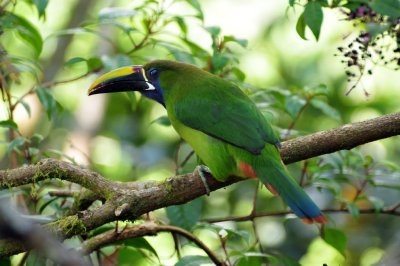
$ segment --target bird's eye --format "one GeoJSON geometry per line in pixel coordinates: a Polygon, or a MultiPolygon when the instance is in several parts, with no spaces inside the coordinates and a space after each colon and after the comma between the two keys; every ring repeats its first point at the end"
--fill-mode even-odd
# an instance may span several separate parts
{"type": "Polygon", "coordinates": [[[150,76],[154,77],[158,75],[159,71],[156,69],[152,69],[150,72],[150,76]]]}

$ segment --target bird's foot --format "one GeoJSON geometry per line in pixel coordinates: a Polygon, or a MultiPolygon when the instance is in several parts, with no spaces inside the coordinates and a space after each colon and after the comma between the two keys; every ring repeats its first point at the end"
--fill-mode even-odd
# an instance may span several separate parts
{"type": "Polygon", "coordinates": [[[196,168],[200,176],[205,188],[207,196],[211,195],[210,194],[210,189],[207,183],[206,179],[205,174],[212,174],[210,169],[206,166],[202,165],[198,165],[196,168]]]}

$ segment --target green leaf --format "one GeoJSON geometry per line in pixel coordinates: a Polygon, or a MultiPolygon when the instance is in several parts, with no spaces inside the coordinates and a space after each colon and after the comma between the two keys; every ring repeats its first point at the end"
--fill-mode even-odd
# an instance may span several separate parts
{"type": "Polygon", "coordinates": [[[27,112],[30,119],[31,115],[31,111],[30,107],[26,102],[21,99],[18,100],[18,101],[24,108],[27,112]]]}
{"type": "Polygon", "coordinates": [[[376,0],[371,3],[370,2],[370,7],[376,12],[380,14],[389,16],[395,19],[396,18],[400,17],[400,1],[396,0],[376,0]]]}
{"type": "Polygon", "coordinates": [[[306,103],[306,101],[305,100],[300,98],[296,95],[292,96],[290,96],[286,97],[285,104],[285,109],[288,114],[294,119],[297,115],[300,110],[306,103]]]}
{"type": "Polygon", "coordinates": [[[67,159],[74,164],[77,164],[77,162],[71,157],[59,150],[53,149],[45,149],[47,150],[43,150],[43,154],[47,155],[48,152],[56,154],[62,157],[67,159]]]}
{"type": "Polygon", "coordinates": [[[370,23],[369,23],[367,25],[367,30],[371,35],[371,39],[373,39],[378,35],[388,30],[389,30],[390,26],[389,24],[370,23]]]}
{"type": "Polygon", "coordinates": [[[315,1],[311,1],[313,2],[308,2],[305,7],[304,14],[304,18],[306,25],[310,28],[316,39],[318,41],[322,24],[323,18],[323,14],[322,7],[320,3],[315,1]]]}
{"type": "Polygon", "coordinates": [[[341,231],[333,228],[325,228],[324,231],[324,241],[333,247],[337,250],[344,256],[345,256],[345,252],[347,244],[347,238],[345,234],[341,231]]]}
{"type": "Polygon", "coordinates": [[[378,213],[381,211],[384,206],[384,201],[380,198],[378,198],[374,196],[369,196],[368,199],[374,206],[375,208],[375,212],[378,213]]]}
{"type": "Polygon", "coordinates": [[[2,20],[2,28],[6,30],[16,30],[21,38],[29,45],[34,49],[35,55],[38,58],[42,50],[43,45],[43,41],[41,36],[39,32],[34,25],[32,25],[29,21],[22,17],[10,13],[6,13],[2,20]]]}
{"type": "Polygon", "coordinates": [[[218,26],[212,26],[204,28],[210,33],[212,37],[215,37],[219,35],[221,31],[221,28],[218,26]]]}
{"type": "Polygon", "coordinates": [[[13,129],[18,132],[19,132],[18,126],[13,120],[9,119],[10,120],[6,120],[0,121],[0,127],[4,127],[13,129]]]}
{"type": "Polygon", "coordinates": [[[162,116],[152,121],[151,124],[154,123],[155,123],[165,126],[170,126],[171,124],[170,120],[169,120],[168,116],[162,116]]]}
{"type": "Polygon", "coordinates": [[[289,0],[289,6],[292,7],[294,6],[295,2],[295,0],[289,0]]]}
{"type": "Polygon", "coordinates": [[[310,103],[311,103],[312,106],[322,111],[324,114],[333,118],[340,121],[341,119],[339,112],[335,109],[325,102],[321,100],[316,99],[312,99],[310,103]]]}
{"type": "Polygon", "coordinates": [[[173,22],[174,20],[178,25],[185,37],[187,34],[187,26],[183,18],[178,16],[177,16],[173,18],[173,22]]]}
{"type": "Polygon", "coordinates": [[[48,38],[56,36],[75,35],[78,34],[87,33],[91,32],[86,29],[79,27],[77,28],[72,28],[58,31],[53,33],[46,38],[48,38]]]}
{"type": "Polygon", "coordinates": [[[166,44],[160,43],[160,44],[168,50],[169,50],[176,60],[183,62],[189,63],[191,64],[195,64],[195,61],[192,55],[187,52],[183,50],[166,44]]]}
{"type": "Polygon", "coordinates": [[[278,254],[279,265],[284,266],[301,266],[297,261],[292,258],[281,253],[278,254]]]}
{"type": "Polygon", "coordinates": [[[193,226],[197,223],[199,219],[201,214],[202,204],[202,199],[198,198],[186,204],[170,206],[166,208],[167,215],[172,224],[176,226],[181,227],[187,230],[191,230],[193,226]]]}
{"type": "Polygon", "coordinates": [[[114,8],[105,8],[100,10],[98,19],[100,21],[117,18],[124,17],[132,17],[137,15],[139,13],[138,12],[124,8],[112,7],[114,8]]]}
{"type": "Polygon", "coordinates": [[[139,250],[128,247],[118,250],[118,263],[115,265],[131,265],[134,261],[134,265],[147,265],[147,260],[145,256],[139,250]]]}
{"type": "Polygon", "coordinates": [[[31,1],[36,7],[38,11],[39,15],[39,17],[41,17],[45,15],[45,10],[48,4],[48,1],[50,0],[31,0],[31,1]]]}
{"type": "Polygon", "coordinates": [[[304,11],[299,17],[296,26],[296,30],[298,34],[302,39],[307,40],[307,38],[305,36],[305,31],[306,25],[304,17],[304,11]]]}
{"type": "Polygon", "coordinates": [[[18,137],[16,138],[9,144],[7,153],[9,157],[12,151],[13,150],[26,143],[29,143],[29,140],[25,138],[21,137],[18,137]]]}
{"type": "Polygon", "coordinates": [[[228,54],[219,53],[215,53],[212,58],[213,68],[214,71],[222,69],[225,65],[226,66],[230,59],[230,56],[229,58],[228,54]]]}
{"type": "Polygon", "coordinates": [[[205,264],[212,264],[212,262],[210,258],[209,257],[201,256],[184,256],[186,257],[182,257],[175,265],[176,266],[199,266],[205,264]]]}
{"type": "Polygon", "coordinates": [[[92,57],[87,60],[88,72],[90,72],[98,69],[102,67],[103,65],[103,63],[101,59],[96,57],[92,57]]]}
{"type": "Polygon", "coordinates": [[[238,80],[242,82],[244,81],[246,76],[245,73],[238,68],[237,67],[233,67],[232,69],[232,73],[235,75],[238,80]]]}
{"type": "Polygon", "coordinates": [[[268,259],[270,262],[275,264],[279,263],[278,259],[275,257],[271,255],[263,253],[253,252],[246,252],[242,255],[246,258],[253,257],[264,258],[268,259]]]}
{"type": "MultiPolygon", "coordinates": [[[[145,238],[141,237],[135,237],[137,238],[132,238],[124,240],[123,243],[127,246],[134,247],[132,248],[144,249],[148,251],[154,255],[158,258],[159,258],[157,253],[155,249],[152,246],[145,238]]],[[[113,243],[111,244],[116,244],[117,242],[113,243]]]]}
{"type": "Polygon", "coordinates": [[[11,266],[11,261],[10,257],[6,258],[1,258],[0,261],[0,266],[11,266]]]}
{"type": "Polygon", "coordinates": [[[43,87],[38,86],[35,90],[38,97],[47,114],[49,121],[51,118],[51,117],[55,110],[56,106],[56,101],[52,95],[49,91],[49,90],[43,87]]]}
{"type": "Polygon", "coordinates": [[[329,91],[326,85],[324,84],[311,84],[309,85],[304,87],[303,89],[305,93],[306,96],[310,98],[321,95],[328,96],[329,92],[329,91]]]}
{"type": "Polygon", "coordinates": [[[128,66],[132,65],[133,63],[131,59],[126,55],[122,54],[118,54],[111,56],[105,55],[101,57],[101,60],[103,64],[106,71],[108,72],[121,67],[128,66]]]}
{"type": "Polygon", "coordinates": [[[249,42],[245,39],[240,39],[233,36],[225,36],[223,37],[223,41],[224,43],[231,42],[235,42],[242,46],[242,47],[246,47],[248,43],[249,42]]]}
{"type": "Polygon", "coordinates": [[[81,57],[75,57],[70,59],[64,64],[66,67],[70,67],[75,64],[81,62],[86,62],[86,59],[81,57]]]}
{"type": "Polygon", "coordinates": [[[352,215],[356,223],[359,219],[359,215],[360,215],[359,209],[354,203],[350,202],[351,203],[347,203],[347,208],[352,215]]]}
{"type": "Polygon", "coordinates": [[[32,223],[39,224],[45,224],[56,221],[57,219],[57,217],[56,216],[44,215],[20,215],[20,217],[27,220],[32,223]]]}
{"type": "Polygon", "coordinates": [[[199,3],[197,0],[186,0],[186,2],[194,8],[198,13],[197,17],[201,20],[205,19],[204,18],[203,12],[199,3]]]}

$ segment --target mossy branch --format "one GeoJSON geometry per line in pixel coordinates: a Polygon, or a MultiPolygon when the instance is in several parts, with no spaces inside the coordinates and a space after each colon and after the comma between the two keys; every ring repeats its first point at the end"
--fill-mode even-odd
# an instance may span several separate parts
{"type": "MultiPolygon", "coordinates": [[[[120,183],[107,180],[97,173],[81,168],[70,163],[52,159],[45,159],[36,164],[9,170],[0,170],[0,188],[5,189],[25,184],[32,183],[51,178],[56,178],[76,183],[94,192],[106,200],[105,204],[90,210],[79,211],[73,215],[64,217],[43,227],[47,230],[51,231],[61,239],[83,234],[106,223],[117,220],[134,220],[141,215],[163,207],[185,203],[205,194],[206,192],[200,177],[197,172],[171,177],[162,182],[152,181],[120,183]]],[[[347,125],[290,140],[282,143],[281,155],[285,163],[291,163],[319,155],[333,152],[344,149],[350,149],[356,146],[379,139],[400,135],[400,112],[347,125]]],[[[26,250],[25,246],[21,243],[2,241],[0,245],[0,257],[9,256],[26,250]]],[[[213,191],[244,179],[237,177],[230,177],[224,182],[219,182],[210,175],[207,179],[210,190],[213,191]]]]}

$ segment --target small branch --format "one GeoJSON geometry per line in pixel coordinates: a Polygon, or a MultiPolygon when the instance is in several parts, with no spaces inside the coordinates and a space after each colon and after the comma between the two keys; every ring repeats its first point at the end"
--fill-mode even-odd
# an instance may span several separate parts
{"type": "MultiPolygon", "coordinates": [[[[45,82],[41,83],[43,84],[37,85],[43,87],[48,88],[61,84],[63,84],[71,82],[76,81],[85,77],[97,70],[92,70],[94,71],[90,71],[80,76],[66,80],[57,81],[45,82]]],[[[17,101],[9,107],[11,111],[15,110],[15,109],[22,99],[23,99],[29,95],[33,94],[35,92],[35,88],[38,86],[33,86],[30,90],[21,96],[18,101],[17,101]]]]}
{"type": "Polygon", "coordinates": [[[160,232],[168,232],[180,234],[196,244],[200,248],[204,250],[204,251],[216,265],[224,265],[224,263],[201,241],[195,236],[189,232],[181,228],[169,225],[157,225],[156,223],[149,221],[131,228],[127,228],[119,232],[114,231],[116,230],[111,230],[91,238],[82,243],[82,247],[81,251],[85,254],[89,254],[94,251],[99,249],[104,246],[108,244],[123,240],[144,236],[156,235],[160,232]]]}
{"type": "MultiPolygon", "coordinates": [[[[251,221],[257,218],[263,217],[276,216],[282,216],[290,214],[294,214],[293,213],[292,211],[280,211],[278,212],[263,213],[257,214],[251,213],[248,215],[244,216],[228,217],[224,218],[208,219],[202,220],[205,222],[212,223],[216,223],[230,221],[240,222],[245,221],[251,221]]],[[[400,202],[396,205],[391,207],[387,207],[378,212],[374,208],[368,209],[361,209],[359,210],[360,214],[371,214],[376,213],[400,216],[400,211],[396,211],[397,208],[400,207],[400,202]],[[394,210],[393,207],[397,207],[394,210]]],[[[350,214],[349,210],[345,208],[342,208],[338,209],[326,209],[320,210],[324,213],[334,213],[343,212],[348,213],[350,214]]]]}

